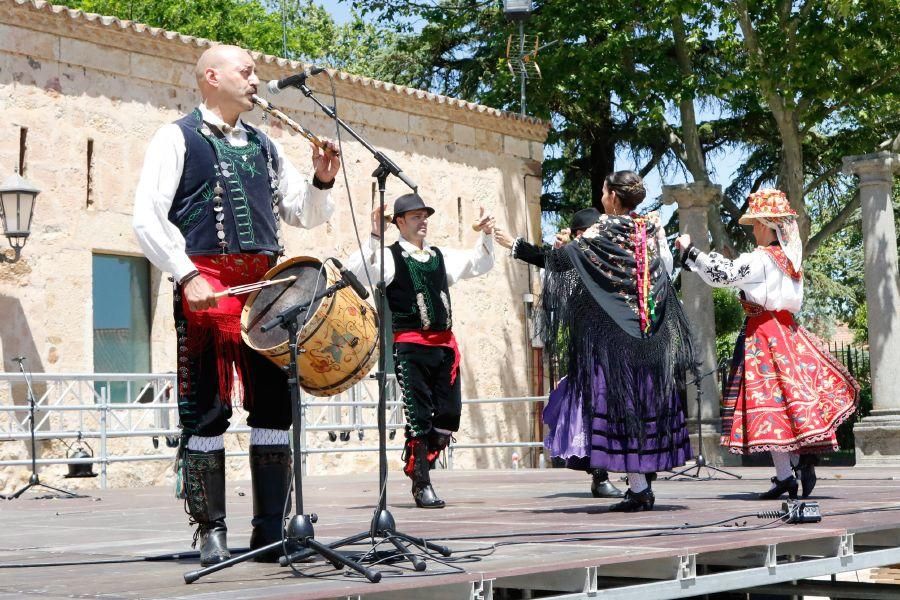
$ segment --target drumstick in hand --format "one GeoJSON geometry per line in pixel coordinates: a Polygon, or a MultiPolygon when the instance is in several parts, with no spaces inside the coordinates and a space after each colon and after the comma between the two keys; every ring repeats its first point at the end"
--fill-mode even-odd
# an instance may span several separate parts
{"type": "Polygon", "coordinates": [[[216,293],[214,297],[218,299],[227,296],[235,296],[247,294],[274,285],[288,283],[292,282],[297,279],[297,276],[294,275],[284,278],[272,280],[266,280],[255,283],[248,284],[240,286],[235,286],[216,293]]]}

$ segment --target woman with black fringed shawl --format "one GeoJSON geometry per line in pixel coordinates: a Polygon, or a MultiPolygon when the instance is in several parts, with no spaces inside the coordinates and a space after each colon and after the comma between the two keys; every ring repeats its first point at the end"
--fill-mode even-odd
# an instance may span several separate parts
{"type": "Polygon", "coordinates": [[[563,402],[568,408],[571,431],[591,432],[573,443],[583,443],[592,468],[628,473],[629,489],[624,500],[610,507],[611,511],[631,512],[652,509],[655,500],[647,475],[681,466],[692,457],[684,409],[676,389],[683,384],[686,369],[698,373],[688,324],[668,274],[673,262],[657,212],[643,217],[633,211],[646,195],[640,176],[628,170],[609,174],[604,183],[602,202],[606,213],[578,239],[547,256],[542,303],[546,321],[545,341],[552,355],[559,356],[567,371],[563,402]]]}

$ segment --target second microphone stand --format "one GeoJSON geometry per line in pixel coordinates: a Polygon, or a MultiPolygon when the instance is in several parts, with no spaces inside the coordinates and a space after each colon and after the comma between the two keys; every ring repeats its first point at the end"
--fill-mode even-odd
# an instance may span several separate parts
{"type": "MultiPolygon", "coordinates": [[[[378,393],[377,421],[379,444],[379,499],[369,530],[338,540],[329,546],[334,548],[357,543],[369,538],[373,549],[386,541],[396,548],[396,557],[408,560],[416,571],[423,571],[427,568],[424,560],[404,547],[403,543],[412,544],[420,548],[437,552],[446,558],[452,554],[449,548],[397,530],[395,520],[388,508],[386,492],[388,472],[386,448],[386,322],[384,262],[385,251],[383,230],[379,244],[379,281],[374,285],[378,292],[376,301],[379,334],[378,343],[379,354],[377,371],[378,393]]],[[[305,96],[311,99],[331,118],[371,153],[379,164],[372,175],[377,181],[380,207],[383,215],[385,204],[386,180],[391,175],[395,175],[415,192],[418,186],[388,157],[363,138],[338,116],[333,108],[323,104],[303,82],[299,87],[305,96]]],[[[312,550],[305,549],[280,559],[280,564],[284,565],[313,555],[312,550]]]]}
{"type": "MultiPolygon", "coordinates": [[[[705,378],[715,373],[724,365],[722,361],[717,368],[701,376],[692,383],[697,383],[698,387],[698,392],[696,395],[696,425],[698,440],[698,454],[693,465],[685,467],[669,476],[665,479],[670,480],[676,477],[685,477],[695,480],[703,480],[724,479],[721,477],[716,477],[714,473],[720,473],[738,479],[742,479],[741,475],[729,471],[709,464],[703,452],[703,440],[701,406],[701,395],[699,391],[700,382],[705,378]],[[705,469],[714,472],[705,477],[700,477],[701,469],[705,469]]],[[[723,376],[722,381],[722,394],[724,398],[725,392],[726,381],[723,376]]]]}

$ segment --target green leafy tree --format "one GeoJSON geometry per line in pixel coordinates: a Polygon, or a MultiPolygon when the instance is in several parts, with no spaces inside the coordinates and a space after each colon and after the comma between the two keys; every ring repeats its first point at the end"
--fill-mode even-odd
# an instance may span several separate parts
{"type": "Polygon", "coordinates": [[[397,43],[402,36],[395,31],[364,22],[356,13],[348,23],[338,25],[324,8],[308,0],[70,0],[69,7],[129,20],[223,43],[233,44],[264,53],[334,67],[356,74],[390,80],[398,71],[397,65],[408,63],[409,57],[396,50],[397,43]]]}
{"type": "MultiPolygon", "coordinates": [[[[668,0],[641,4],[601,1],[565,3],[537,1],[525,29],[549,45],[537,55],[544,79],[528,83],[528,112],[553,124],[546,146],[544,210],[569,212],[598,201],[603,177],[612,170],[616,156],[629,158],[642,175],[659,168],[665,178],[679,171],[693,181],[708,181],[710,157],[716,153],[740,151],[747,155],[726,192],[720,210],[710,213],[710,227],[715,248],[728,254],[752,248],[753,241],[739,222],[748,192],[768,184],[785,190],[798,214],[805,246],[807,301],[802,317],[818,332],[828,332],[836,318],[857,323],[864,297],[861,275],[861,236],[847,229],[858,231],[858,201],[853,180],[840,173],[843,156],[900,147],[900,63],[896,59],[896,40],[900,38],[900,5],[894,0],[668,0]],[[856,260],[855,276],[835,256],[856,260]]],[[[410,60],[401,74],[403,82],[513,110],[519,109],[518,81],[506,68],[506,42],[517,30],[501,15],[501,3],[472,0],[437,0],[426,2],[403,0],[356,0],[356,8],[406,32],[410,60]]]]}
{"type": "Polygon", "coordinates": [[[287,13],[287,36],[282,35],[282,14],[274,9],[274,3],[250,0],[73,0],[67,3],[71,7],[106,15],[110,15],[185,34],[240,46],[266,53],[296,58],[320,55],[324,52],[326,41],[334,36],[334,25],[326,11],[309,1],[290,3],[287,13]],[[287,53],[282,43],[287,38],[287,53]]]}

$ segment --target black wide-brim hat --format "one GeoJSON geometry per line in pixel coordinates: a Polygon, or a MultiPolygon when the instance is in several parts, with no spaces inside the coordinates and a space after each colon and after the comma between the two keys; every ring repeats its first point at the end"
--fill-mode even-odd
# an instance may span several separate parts
{"type": "Polygon", "coordinates": [[[426,205],[421,197],[416,193],[411,193],[400,196],[394,201],[393,215],[390,222],[394,223],[398,217],[409,211],[423,209],[427,211],[429,217],[435,213],[435,209],[426,205]]]}
{"type": "Polygon", "coordinates": [[[596,208],[587,208],[579,211],[574,214],[571,223],[570,228],[573,233],[578,230],[587,229],[597,222],[601,214],[596,208]]]}

